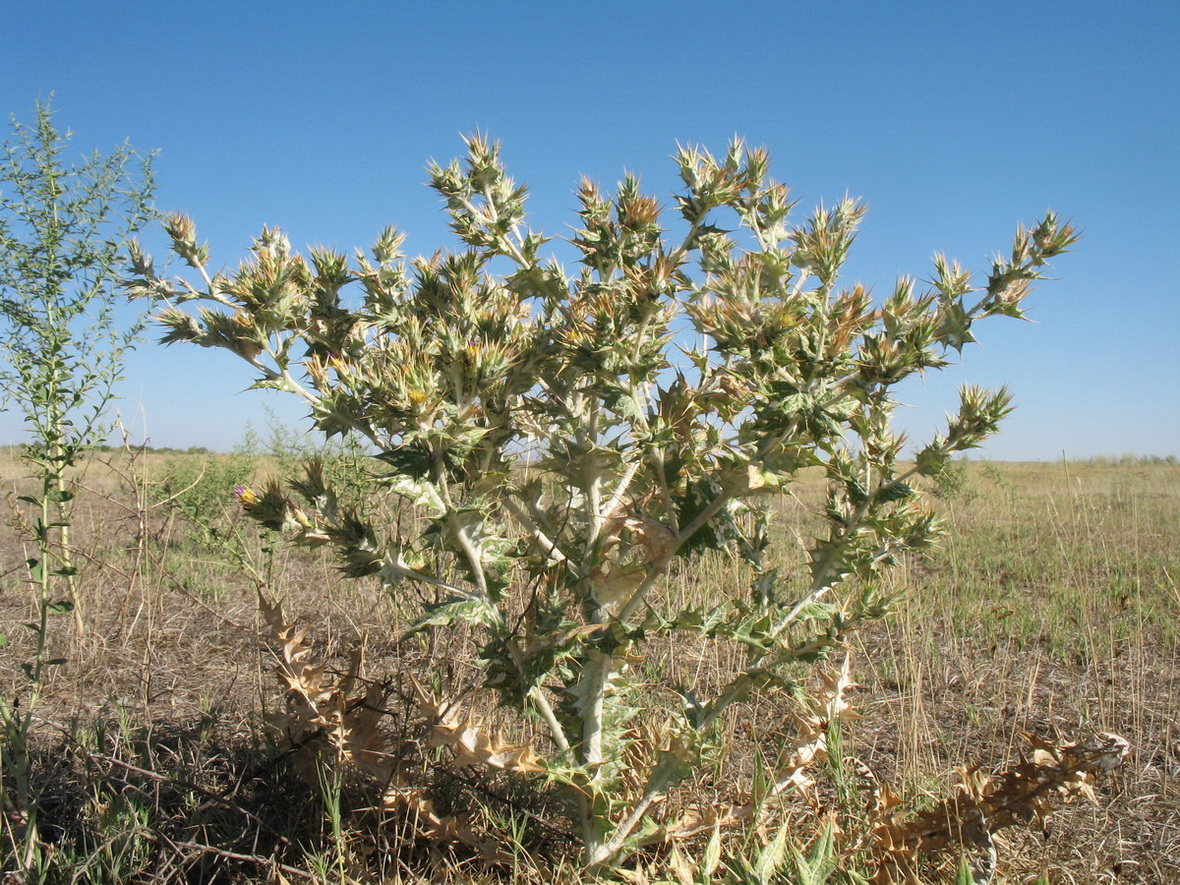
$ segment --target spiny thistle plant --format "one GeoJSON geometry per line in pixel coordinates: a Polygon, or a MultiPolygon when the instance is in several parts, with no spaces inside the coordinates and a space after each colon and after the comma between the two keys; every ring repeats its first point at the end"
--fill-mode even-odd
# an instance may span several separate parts
{"type": "MultiPolygon", "coordinates": [[[[190,219],[177,215],[166,223],[175,251],[196,273],[190,281],[162,279],[138,250],[129,292],[156,301],[164,341],[226,348],[254,368],[256,385],[302,396],[321,432],[366,440],[375,455],[371,489],[403,499],[403,518],[379,523],[338,496],[314,463],[289,483],[239,493],[254,518],[300,545],[333,549],[349,577],[377,576],[398,598],[424,600],[410,631],[446,631],[466,624],[481,637],[482,687],[535,721],[548,740],[514,752],[566,791],[588,869],[617,864],[661,829],[655,810],[670,787],[717,751],[726,710],[757,692],[801,688],[799,664],[823,660],[860,623],[885,613],[882,575],[902,554],[928,546],[939,532],[936,518],[922,505],[919,478],[937,477],[953,454],[980,445],[1010,410],[1010,394],[966,387],[947,429],[908,455],[905,437],[891,431],[897,384],[947,364],[988,316],[1020,317],[1032,285],[1076,237],[1052,212],[1031,228],[1018,228],[1010,253],[996,259],[981,286],[958,264],[937,256],[928,286],[904,276],[879,303],[863,284],[842,284],[839,274],[866,208],[850,198],[794,223],[788,188],[768,178],[768,154],[736,140],[723,157],[684,147],[675,156],[684,190],[675,200],[683,237],[671,238],[659,203],[629,174],[610,195],[588,180],[578,188],[577,269],[572,274],[541,254],[546,238],[526,225],[525,189],[505,174],[496,143],[468,138],[466,161],[430,167],[431,184],[444,198],[460,248],[406,262],[397,230],[386,228],[370,251],[350,257],[324,248],[297,255],[279,230],[264,229],[237,271],[213,273],[190,219]],[[679,684],[680,711],[665,712],[638,671],[653,643],[683,632],[745,648],[745,664],[721,687],[679,684]],[[769,563],[770,529],[780,498],[812,467],[827,476],[823,532],[798,546],[809,576],[800,583],[769,563]],[[671,570],[708,550],[727,551],[746,575],[747,593],[686,608],[661,590],[671,570]]],[[[464,723],[436,706],[444,739],[472,758],[480,741],[455,738],[464,723]]]]}

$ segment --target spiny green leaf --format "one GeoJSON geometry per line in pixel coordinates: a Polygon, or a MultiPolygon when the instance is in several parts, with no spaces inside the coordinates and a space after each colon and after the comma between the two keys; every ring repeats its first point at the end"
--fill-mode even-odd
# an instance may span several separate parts
{"type": "Polygon", "coordinates": [[[409,634],[417,633],[430,626],[450,626],[461,622],[488,627],[498,624],[498,616],[494,608],[485,600],[467,597],[451,597],[441,603],[424,606],[424,614],[413,623],[407,632],[409,634]]]}
{"type": "Polygon", "coordinates": [[[788,852],[788,845],[787,834],[791,825],[791,821],[786,821],[780,826],[772,839],[759,853],[754,869],[760,885],[770,885],[778,871],[782,868],[786,861],[788,852]]]}
{"type": "Polygon", "coordinates": [[[433,483],[425,479],[415,479],[405,476],[387,477],[384,481],[392,491],[405,499],[412,505],[418,508],[423,516],[428,519],[436,519],[444,515],[446,510],[438,490],[433,483]]]}

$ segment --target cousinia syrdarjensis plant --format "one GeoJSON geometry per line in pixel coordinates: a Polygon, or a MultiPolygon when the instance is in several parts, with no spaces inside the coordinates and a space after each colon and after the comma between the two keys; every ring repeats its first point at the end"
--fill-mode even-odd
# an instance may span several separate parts
{"type": "Polygon", "coordinates": [[[350,576],[378,575],[393,594],[409,582],[434,594],[411,630],[444,630],[464,621],[483,631],[484,686],[540,721],[551,743],[544,766],[550,779],[568,786],[588,868],[614,863],[652,835],[652,805],[719,740],[709,738],[727,707],[756,692],[786,685],[788,664],[821,660],[858,621],[881,615],[880,575],[902,552],[927,545],[938,529],[911,480],[936,475],[953,453],[979,445],[1009,410],[1009,394],[966,388],[946,430],[903,463],[903,439],[890,430],[896,384],[946,364],[948,352],[973,340],[976,320],[993,315],[1019,317],[1031,284],[1076,235],[1052,214],[1017,234],[1009,257],[997,258],[981,289],[959,265],[938,257],[929,287],[902,277],[879,305],[864,285],[841,285],[838,276],[865,209],[850,198],[795,224],[787,188],[768,179],[768,155],[736,141],[721,159],[689,147],[676,154],[685,191],[675,199],[684,236],[671,241],[658,203],[629,175],[610,196],[587,180],[578,188],[577,269],[572,275],[540,253],[547,239],[525,225],[525,190],[505,174],[495,145],[475,136],[462,163],[431,167],[431,185],[444,197],[461,248],[405,262],[396,230],[384,230],[368,254],[294,253],[278,230],[264,230],[237,271],[213,274],[189,219],[175,216],[167,224],[176,252],[196,271],[197,281],[164,281],[139,254],[131,292],[156,300],[165,340],[230,349],[255,369],[258,385],[304,397],[319,430],[366,439],[384,466],[372,485],[404,498],[419,518],[378,525],[341,504],[314,464],[285,491],[275,484],[249,501],[254,517],[302,544],[333,546],[350,576]],[[636,728],[636,716],[657,709],[633,670],[650,640],[680,631],[747,648],[746,664],[720,691],[682,684],[683,714],[660,729],[636,728]],[[764,562],[775,503],[806,467],[827,472],[826,532],[800,545],[810,576],[798,586],[764,562]],[[678,610],[658,591],[674,560],[721,548],[748,564],[748,593],[678,610]],[[646,758],[646,771],[623,770],[646,758]]]}

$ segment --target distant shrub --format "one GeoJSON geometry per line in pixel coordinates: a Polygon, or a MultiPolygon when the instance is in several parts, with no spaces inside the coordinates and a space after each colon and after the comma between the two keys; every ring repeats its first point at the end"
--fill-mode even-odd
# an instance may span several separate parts
{"type": "Polygon", "coordinates": [[[946,462],[934,477],[934,487],[933,492],[936,497],[946,500],[969,500],[976,496],[972,489],[969,474],[968,462],[963,459],[954,459],[946,462]]]}

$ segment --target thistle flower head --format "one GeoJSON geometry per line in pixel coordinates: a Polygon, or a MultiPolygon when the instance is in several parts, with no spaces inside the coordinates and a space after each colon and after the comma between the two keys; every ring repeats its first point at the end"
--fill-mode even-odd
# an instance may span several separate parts
{"type": "Polygon", "coordinates": [[[247,486],[239,484],[235,486],[231,494],[234,500],[242,506],[244,510],[249,511],[255,507],[258,501],[258,496],[252,489],[247,486]]]}

